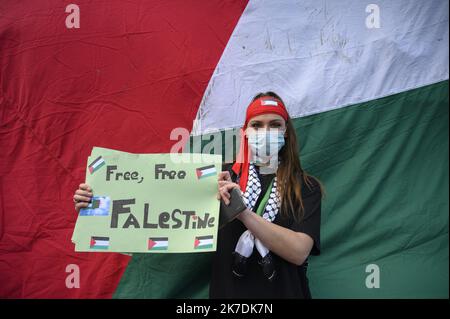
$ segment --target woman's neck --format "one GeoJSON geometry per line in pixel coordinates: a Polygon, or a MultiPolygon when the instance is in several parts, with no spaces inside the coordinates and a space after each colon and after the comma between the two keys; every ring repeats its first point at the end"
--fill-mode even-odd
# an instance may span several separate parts
{"type": "Polygon", "coordinates": [[[259,173],[259,174],[263,175],[276,174],[278,166],[274,167],[275,166],[270,166],[270,162],[268,163],[262,163],[254,164],[256,169],[259,173]]]}

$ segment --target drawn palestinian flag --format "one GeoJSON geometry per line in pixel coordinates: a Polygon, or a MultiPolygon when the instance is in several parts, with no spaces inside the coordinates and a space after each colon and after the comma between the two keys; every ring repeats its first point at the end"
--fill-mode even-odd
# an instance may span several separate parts
{"type": "Polygon", "coordinates": [[[211,235],[209,236],[200,236],[195,238],[194,244],[194,248],[197,249],[209,249],[213,247],[213,236],[211,235]]]}
{"type": "Polygon", "coordinates": [[[104,159],[100,156],[92,162],[88,167],[90,174],[92,174],[100,168],[105,165],[105,163],[104,159]]]}
{"type": "Polygon", "coordinates": [[[159,250],[167,250],[168,248],[168,237],[152,237],[148,239],[148,250],[154,251],[159,250]]]}
{"type": "Polygon", "coordinates": [[[216,170],[215,165],[208,165],[210,166],[206,166],[199,168],[196,169],[196,174],[198,179],[205,178],[205,177],[214,176],[217,174],[216,170]]]}
{"type": "Polygon", "coordinates": [[[104,237],[92,236],[91,239],[90,244],[90,248],[93,249],[108,249],[109,247],[109,237],[104,237]]]}

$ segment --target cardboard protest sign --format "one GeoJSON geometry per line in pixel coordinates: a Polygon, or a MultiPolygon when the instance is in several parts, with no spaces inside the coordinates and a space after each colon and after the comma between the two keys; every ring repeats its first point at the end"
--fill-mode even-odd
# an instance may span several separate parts
{"type": "Polygon", "coordinates": [[[88,207],[80,210],[72,238],[75,245],[75,251],[169,253],[182,253],[205,251],[216,251],[217,230],[220,204],[216,197],[217,189],[217,176],[221,168],[221,156],[206,154],[133,154],[104,148],[94,147],[87,161],[86,176],[86,183],[92,187],[94,196],[88,207]]]}

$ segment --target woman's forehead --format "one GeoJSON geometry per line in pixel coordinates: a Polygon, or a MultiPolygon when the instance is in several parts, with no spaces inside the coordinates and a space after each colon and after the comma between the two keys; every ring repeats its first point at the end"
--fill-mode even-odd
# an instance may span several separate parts
{"type": "Polygon", "coordinates": [[[263,114],[255,116],[251,118],[250,117],[249,123],[252,122],[256,121],[263,122],[270,122],[276,120],[280,120],[281,122],[285,122],[282,116],[279,115],[274,113],[266,113],[268,114],[263,114]]]}

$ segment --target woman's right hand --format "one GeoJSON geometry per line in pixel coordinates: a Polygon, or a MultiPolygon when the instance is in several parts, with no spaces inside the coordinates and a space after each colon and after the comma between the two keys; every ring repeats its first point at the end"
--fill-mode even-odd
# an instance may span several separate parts
{"type": "Polygon", "coordinates": [[[219,173],[218,182],[218,189],[217,198],[218,200],[222,199],[226,205],[229,205],[230,201],[230,196],[231,198],[230,192],[233,188],[237,188],[240,189],[239,185],[235,183],[233,183],[229,172],[227,171],[223,171],[219,173]]]}
{"type": "Polygon", "coordinates": [[[75,204],[75,210],[79,213],[80,209],[83,208],[87,207],[91,201],[93,194],[92,189],[88,184],[82,183],[76,191],[73,197],[73,200],[75,204]]]}

